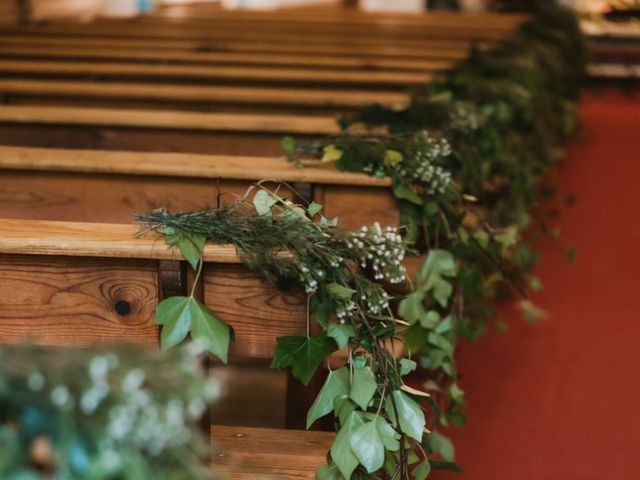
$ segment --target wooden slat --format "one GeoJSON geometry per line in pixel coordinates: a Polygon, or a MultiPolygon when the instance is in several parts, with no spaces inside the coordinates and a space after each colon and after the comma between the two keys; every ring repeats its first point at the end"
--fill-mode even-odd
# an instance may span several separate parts
{"type": "MultiPolygon", "coordinates": [[[[369,46],[355,46],[336,44],[303,44],[295,42],[235,42],[230,40],[222,41],[194,42],[186,41],[165,41],[153,39],[127,39],[56,37],[48,36],[46,40],[47,44],[53,46],[79,47],[86,48],[94,47],[119,49],[140,48],[155,50],[188,51],[198,50],[257,53],[271,53],[275,52],[295,54],[372,57],[377,58],[387,57],[416,58],[429,59],[433,58],[456,59],[464,58],[468,53],[469,47],[466,43],[458,47],[443,48],[436,46],[431,47],[427,44],[413,47],[397,47],[393,45],[369,46]]],[[[2,43],[6,45],[21,46],[36,46],[42,44],[43,38],[27,36],[14,36],[6,35],[1,37],[2,43]]]]}
{"type": "MultiPolygon", "coordinates": [[[[25,254],[39,256],[61,256],[169,260],[181,260],[181,255],[176,249],[169,249],[160,236],[151,231],[142,238],[134,238],[138,228],[132,225],[44,221],[35,221],[15,219],[0,219],[0,254],[25,254]]],[[[204,252],[205,261],[209,262],[238,264],[239,260],[234,246],[207,245],[204,252]]]]}
{"type": "Polygon", "coordinates": [[[318,184],[385,187],[390,186],[390,181],[362,174],[338,171],[332,164],[318,164],[308,168],[301,168],[287,162],[281,157],[263,157],[179,154],[163,153],[113,152],[84,150],[50,149],[0,146],[0,169],[56,172],[99,173],[177,177],[184,177],[254,181],[271,178],[292,183],[296,182],[318,184]]]}
{"type": "Polygon", "coordinates": [[[337,91],[303,88],[271,88],[249,87],[215,86],[129,83],[119,82],[92,82],[49,80],[33,80],[21,79],[0,79],[0,92],[11,95],[105,99],[170,102],[196,102],[200,105],[209,104],[287,105],[307,108],[320,107],[352,108],[374,103],[378,103],[389,106],[402,106],[410,100],[408,94],[382,91],[344,90],[337,91]]]}
{"type": "Polygon", "coordinates": [[[211,113],[137,110],[128,109],[51,107],[45,106],[21,106],[1,105],[0,110],[0,122],[48,124],[59,125],[90,125],[151,128],[237,132],[252,132],[273,133],[283,135],[290,134],[329,135],[339,133],[339,128],[334,117],[304,117],[295,115],[211,113]]]}
{"type": "Polygon", "coordinates": [[[253,53],[223,52],[190,52],[138,49],[131,48],[126,50],[109,48],[57,47],[44,44],[37,46],[12,46],[0,44],[0,55],[11,56],[26,56],[40,58],[95,59],[105,59],[142,62],[168,62],[205,65],[213,64],[250,65],[294,66],[317,69],[322,68],[352,68],[370,71],[384,69],[420,72],[431,69],[447,68],[452,60],[442,59],[416,59],[374,58],[355,55],[350,57],[295,55],[287,53],[262,53],[258,55],[253,53]]]}
{"type": "MultiPolygon", "coordinates": [[[[72,346],[84,346],[98,343],[127,341],[134,344],[157,345],[158,331],[154,321],[158,292],[157,262],[142,260],[69,257],[13,254],[13,250],[28,250],[30,247],[18,249],[6,244],[15,239],[3,237],[13,233],[7,229],[6,220],[0,220],[0,323],[0,342],[20,342],[29,337],[41,344],[72,346]],[[129,311],[118,313],[116,306],[120,302],[126,304],[129,311]]],[[[43,237],[49,234],[50,228],[43,228],[41,232],[34,233],[43,237]]],[[[18,241],[30,241],[19,236],[18,241]]],[[[48,243],[41,237],[39,243],[48,243]]]]}
{"type": "Polygon", "coordinates": [[[214,446],[212,466],[214,474],[226,475],[227,480],[255,480],[268,478],[283,480],[313,480],[316,468],[326,462],[326,455],[334,439],[334,434],[330,432],[316,432],[292,430],[263,429],[244,427],[230,427],[213,425],[212,430],[212,439],[214,446]]]}
{"type": "Polygon", "coordinates": [[[155,78],[188,79],[206,80],[210,82],[233,81],[240,83],[276,82],[291,85],[296,83],[311,84],[339,84],[365,86],[390,86],[409,87],[423,84],[432,77],[428,73],[383,71],[369,72],[342,70],[315,70],[286,68],[274,69],[270,68],[209,66],[135,64],[118,62],[73,62],[21,60],[0,60],[0,75],[15,74],[82,76],[123,78],[129,76],[151,79],[155,78]]]}

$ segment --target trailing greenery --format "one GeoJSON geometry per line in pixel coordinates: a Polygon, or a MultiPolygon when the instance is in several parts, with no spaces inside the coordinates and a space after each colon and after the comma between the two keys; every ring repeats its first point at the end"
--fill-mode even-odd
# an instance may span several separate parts
{"type": "MultiPolygon", "coordinates": [[[[307,384],[326,357],[339,350],[345,351],[344,365],[328,372],[326,380],[307,416],[308,427],[326,415],[333,414],[337,435],[328,457],[328,463],[317,470],[318,479],[378,478],[381,471],[393,477],[425,478],[432,466],[456,469],[451,462],[430,462],[426,455],[434,450],[434,439],[425,434],[426,419],[420,401],[430,395],[406,386],[401,378],[416,368],[416,363],[394,351],[394,342],[404,336],[407,324],[394,317],[394,298],[386,292],[383,282],[400,283],[405,281],[403,262],[405,248],[400,234],[393,228],[382,229],[378,224],[355,231],[338,228],[335,222],[322,217],[320,204],[312,203],[305,208],[260,187],[251,204],[244,200],[232,206],[196,212],[174,213],[159,211],[137,217],[144,230],[152,229],[164,235],[168,244],[175,245],[199,272],[202,268],[202,253],[205,241],[235,245],[243,263],[269,280],[297,285],[308,296],[307,334],[302,336],[278,337],[271,368],[291,368],[292,374],[307,384]]],[[[189,335],[200,340],[221,360],[226,361],[231,328],[191,296],[166,298],[157,309],[157,323],[162,325],[162,347],[171,348],[189,335]]],[[[438,335],[447,333],[442,327],[438,335]]]]}
{"type": "MultiPolygon", "coordinates": [[[[560,158],[562,144],[577,131],[577,101],[587,56],[585,43],[573,14],[562,10],[552,10],[523,24],[516,33],[491,50],[473,50],[470,56],[414,94],[411,103],[404,109],[396,110],[373,105],[353,118],[343,120],[344,128],[356,123],[376,128],[363,135],[346,130],[340,135],[300,146],[291,138],[283,139],[283,148],[289,159],[307,167],[312,159],[335,163],[338,169],[391,178],[407,244],[427,255],[418,273],[414,290],[399,304],[398,314],[412,326],[404,333],[408,352],[420,354],[420,365],[432,373],[428,388],[440,401],[431,403],[440,425],[463,424],[463,393],[458,386],[454,355],[457,336],[476,338],[486,329],[486,321],[494,314],[495,301],[515,290],[524,295],[527,288],[541,289],[540,281],[531,275],[537,254],[522,236],[525,230],[536,232],[531,216],[541,192],[540,184],[551,166],[560,158]]],[[[523,314],[531,320],[541,314],[529,301],[522,301],[523,314]]],[[[440,441],[440,451],[451,449],[440,441]]],[[[568,248],[567,255],[571,259],[574,253],[568,248]]]]}
{"type": "Polygon", "coordinates": [[[194,342],[169,354],[144,351],[139,347],[93,348],[89,350],[16,346],[3,346],[0,350],[0,478],[8,480],[37,480],[44,478],[63,480],[136,480],[157,479],[166,480],[210,478],[208,444],[198,429],[197,422],[212,399],[218,395],[219,385],[213,380],[205,380],[201,367],[203,349],[194,342]]]}

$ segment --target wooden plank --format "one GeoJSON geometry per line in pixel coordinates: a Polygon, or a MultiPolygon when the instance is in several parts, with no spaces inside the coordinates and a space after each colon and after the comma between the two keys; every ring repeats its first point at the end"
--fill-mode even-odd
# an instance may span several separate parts
{"type": "Polygon", "coordinates": [[[264,157],[213,155],[140,153],[120,151],[111,152],[101,151],[29,148],[0,146],[0,169],[81,173],[101,173],[135,175],[148,175],[164,177],[176,177],[237,180],[276,179],[291,183],[299,182],[304,183],[356,186],[372,186],[385,187],[390,186],[390,181],[358,173],[344,172],[337,170],[334,165],[316,163],[308,168],[301,168],[286,161],[281,157],[264,157]]]}
{"type": "Polygon", "coordinates": [[[367,72],[355,70],[337,70],[333,69],[313,70],[294,68],[281,68],[277,69],[253,67],[230,66],[206,66],[143,64],[135,64],[120,62],[87,62],[16,60],[0,60],[0,75],[7,76],[8,74],[50,76],[105,78],[115,77],[120,80],[131,77],[148,80],[159,79],[208,81],[217,83],[233,81],[235,85],[251,83],[284,83],[290,86],[299,83],[304,85],[319,84],[325,87],[329,85],[356,85],[360,88],[369,86],[394,87],[406,88],[421,85],[431,79],[431,74],[416,72],[399,72],[389,71],[367,72]]]}
{"type": "Polygon", "coordinates": [[[335,434],[331,432],[315,432],[292,430],[261,429],[245,427],[230,427],[214,425],[212,429],[213,455],[212,467],[214,474],[226,475],[229,480],[251,480],[268,478],[286,480],[309,480],[314,478],[315,469],[326,462],[326,454],[332,444],[335,434]]]}
{"type": "Polygon", "coordinates": [[[293,106],[303,108],[329,107],[338,109],[362,107],[372,103],[378,103],[392,107],[401,106],[409,102],[409,94],[388,91],[366,91],[358,89],[337,91],[306,88],[275,88],[219,86],[129,83],[108,81],[94,82],[51,80],[32,80],[21,78],[0,79],[0,93],[11,95],[12,101],[18,98],[42,97],[53,98],[79,98],[89,105],[91,100],[103,100],[107,102],[114,100],[175,103],[193,102],[199,105],[236,104],[263,106],[293,106]]]}
{"type": "Polygon", "coordinates": [[[349,68],[370,71],[380,70],[423,71],[431,69],[447,68],[451,64],[451,60],[443,59],[416,59],[374,58],[355,55],[350,57],[295,55],[287,53],[263,53],[259,54],[236,52],[190,52],[138,49],[131,48],[126,50],[109,48],[57,47],[44,44],[37,46],[12,46],[0,44],[0,55],[15,57],[26,56],[33,58],[53,58],[111,60],[138,62],[169,62],[193,65],[225,64],[230,65],[266,65],[275,67],[292,66],[314,69],[327,68],[349,68]]]}
{"type": "MultiPolygon", "coordinates": [[[[157,344],[158,332],[154,319],[158,295],[157,262],[145,260],[112,259],[6,254],[14,248],[5,248],[7,239],[1,238],[0,264],[0,342],[21,342],[29,335],[40,344],[74,346],[81,346],[109,342],[127,341],[133,343],[151,345],[157,344]]],[[[1,220],[0,231],[6,232],[5,220],[1,220]]],[[[47,235],[46,229],[41,235],[47,235]]]]}
{"type": "Polygon", "coordinates": [[[306,331],[306,295],[300,290],[286,292],[282,291],[275,285],[267,283],[256,274],[250,273],[242,266],[211,264],[206,267],[204,274],[204,292],[205,304],[220,318],[234,327],[236,341],[231,345],[230,355],[234,360],[247,359],[272,359],[277,337],[289,335],[304,335],[306,331]]]}
{"type": "Polygon", "coordinates": [[[90,125],[135,128],[153,128],[183,130],[192,130],[232,132],[251,132],[272,133],[283,136],[288,134],[325,135],[337,134],[340,130],[334,117],[307,117],[292,115],[284,115],[183,112],[165,111],[151,111],[128,109],[88,108],[45,107],[0,105],[0,122],[63,125],[90,125]]]}
{"type": "MultiPolygon", "coordinates": [[[[141,238],[134,238],[139,229],[134,225],[47,221],[36,221],[16,219],[2,219],[0,223],[0,253],[39,256],[58,256],[160,260],[181,260],[181,254],[174,249],[169,249],[160,236],[151,231],[141,238]]],[[[204,252],[205,261],[210,262],[236,264],[240,262],[234,246],[207,245],[204,252]]]]}
{"type": "MultiPolygon", "coordinates": [[[[461,46],[444,48],[426,45],[399,47],[392,45],[368,46],[333,44],[308,44],[293,42],[238,42],[230,40],[222,41],[192,42],[186,41],[182,42],[140,39],[127,39],[58,37],[46,36],[46,43],[51,46],[59,46],[88,48],[95,47],[120,49],[139,48],[155,50],[188,51],[216,51],[258,53],[282,53],[312,55],[352,56],[380,58],[385,57],[417,58],[428,59],[434,58],[455,59],[463,58],[469,53],[469,44],[462,44],[461,46]]],[[[0,37],[3,44],[17,46],[37,46],[43,43],[43,38],[29,36],[5,35],[0,37]]]]}

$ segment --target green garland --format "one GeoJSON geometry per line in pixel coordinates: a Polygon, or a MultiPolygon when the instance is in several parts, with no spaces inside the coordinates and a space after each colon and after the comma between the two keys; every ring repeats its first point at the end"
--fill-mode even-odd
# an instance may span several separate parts
{"type": "MultiPolygon", "coordinates": [[[[307,335],[278,337],[271,368],[291,368],[292,374],[307,385],[325,358],[340,349],[347,351],[347,360],[342,367],[329,371],[325,383],[308,413],[306,426],[333,412],[337,433],[328,464],[318,468],[318,479],[378,478],[379,471],[406,478],[413,463],[420,462],[413,470],[413,478],[424,478],[433,465],[456,469],[454,464],[428,461],[428,442],[423,445],[426,421],[419,401],[429,395],[404,385],[402,377],[416,368],[416,363],[406,358],[395,358],[392,341],[403,337],[407,325],[395,318],[393,311],[394,298],[386,292],[383,282],[400,283],[405,281],[404,259],[405,247],[399,232],[392,228],[382,229],[377,223],[356,232],[338,228],[335,222],[320,216],[321,206],[314,202],[305,208],[260,187],[251,204],[243,200],[233,206],[195,212],[173,213],[158,211],[137,216],[143,232],[152,229],[164,235],[168,244],[177,246],[198,272],[202,269],[204,242],[235,245],[244,264],[271,282],[293,282],[308,295],[307,335]],[[317,323],[321,332],[312,336],[311,319],[317,323]]],[[[191,334],[222,360],[226,361],[231,328],[191,296],[166,298],[157,308],[157,323],[163,326],[161,338],[163,348],[171,348],[191,334]]]]}
{"type": "Polygon", "coordinates": [[[63,480],[136,480],[145,479],[174,480],[188,478],[204,480],[210,478],[208,443],[198,428],[198,421],[210,402],[219,395],[220,385],[214,380],[205,380],[201,367],[203,349],[193,343],[165,355],[133,347],[78,349],[17,346],[3,346],[0,350],[0,478],[8,480],[38,480],[45,477],[63,480]]]}
{"type": "MultiPolygon", "coordinates": [[[[351,119],[343,119],[343,127],[360,122],[379,131],[384,127],[386,134],[355,135],[346,130],[341,135],[301,146],[290,137],[283,139],[283,148],[290,160],[309,167],[309,158],[334,163],[340,170],[361,172],[380,177],[390,177],[408,244],[428,254],[419,272],[415,289],[399,305],[399,315],[412,326],[404,333],[408,352],[419,353],[421,366],[432,373],[428,388],[441,402],[431,402],[440,425],[463,424],[464,395],[458,386],[454,355],[456,338],[461,335],[474,340],[485,330],[487,320],[493,316],[495,302],[515,290],[526,296],[526,288],[541,289],[541,282],[530,274],[538,256],[523,236],[525,229],[532,238],[532,212],[541,193],[540,184],[550,167],[560,158],[560,147],[577,129],[577,100],[587,56],[584,40],[572,12],[554,9],[523,24],[515,34],[490,51],[473,51],[470,57],[417,92],[406,109],[395,110],[373,105],[351,119]]],[[[536,319],[541,312],[527,300],[521,302],[525,318],[536,319]]],[[[451,450],[449,445],[440,443],[440,452],[451,450]]],[[[575,252],[567,249],[570,261],[575,252]]]]}

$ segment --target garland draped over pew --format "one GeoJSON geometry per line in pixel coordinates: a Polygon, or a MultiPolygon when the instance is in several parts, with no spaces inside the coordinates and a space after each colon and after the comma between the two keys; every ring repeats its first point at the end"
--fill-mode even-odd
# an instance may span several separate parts
{"type": "MultiPolygon", "coordinates": [[[[557,10],[523,25],[515,35],[491,51],[474,51],[469,58],[416,94],[408,108],[397,112],[373,106],[352,120],[387,129],[385,135],[342,135],[309,145],[298,145],[290,138],[282,143],[291,159],[311,157],[334,162],[341,169],[391,177],[406,234],[404,243],[427,254],[412,290],[395,308],[381,281],[403,282],[403,243],[395,230],[369,226],[356,233],[341,230],[323,216],[314,223],[322,207],[314,203],[304,208],[261,189],[254,199],[255,212],[245,203],[209,211],[172,214],[163,211],[140,216],[139,221],[165,235],[168,243],[179,248],[195,269],[202,269],[202,249],[206,241],[235,244],[246,264],[271,281],[289,280],[299,283],[309,295],[307,336],[279,338],[271,367],[291,367],[293,374],[307,384],[325,357],[342,347],[349,351],[344,366],[331,371],[308,415],[308,425],[333,412],[337,433],[326,464],[317,470],[318,479],[426,478],[433,467],[456,470],[451,442],[436,432],[428,432],[425,416],[418,402],[428,398],[433,414],[428,427],[463,423],[463,391],[458,387],[454,355],[458,335],[474,338],[481,333],[497,299],[511,290],[540,286],[530,274],[536,255],[521,237],[536,201],[538,183],[558,157],[558,148],[576,129],[577,94],[586,52],[573,16],[557,10]],[[401,377],[417,367],[409,358],[398,359],[388,344],[401,337],[408,353],[419,354],[421,366],[431,371],[434,379],[427,385],[434,397],[404,385],[401,377]],[[310,317],[315,318],[321,333],[311,335],[310,317]],[[394,310],[404,319],[395,319],[394,310]]],[[[162,342],[165,349],[179,343],[190,333],[221,359],[226,360],[231,329],[192,297],[170,297],[159,306],[157,320],[163,327],[162,342]]]]}
{"type": "MultiPolygon", "coordinates": [[[[530,273],[536,261],[536,252],[521,234],[527,229],[531,238],[535,204],[544,191],[539,185],[550,168],[561,156],[561,145],[577,131],[578,97],[587,59],[587,48],[575,17],[569,11],[551,10],[523,24],[516,33],[492,50],[474,50],[468,58],[414,94],[411,103],[405,109],[395,110],[373,105],[354,118],[343,119],[344,133],[312,144],[299,145],[291,138],[283,139],[283,147],[289,159],[307,167],[309,158],[334,163],[339,169],[391,177],[402,225],[408,230],[405,241],[426,254],[426,260],[418,272],[415,288],[399,305],[398,314],[411,325],[403,334],[408,352],[420,355],[420,365],[431,372],[432,380],[426,386],[440,401],[430,400],[439,425],[463,424],[464,395],[458,384],[454,357],[456,337],[478,338],[494,311],[494,302],[515,289],[524,295],[527,288],[538,289],[542,284],[530,273]],[[361,122],[372,128],[367,135],[350,134],[346,127],[361,122]]],[[[444,437],[434,434],[425,437],[428,451],[453,461],[453,447],[444,437]]],[[[540,313],[529,301],[521,301],[525,318],[535,319],[540,313]]],[[[575,252],[567,248],[567,256],[571,262],[575,252]]]]}

